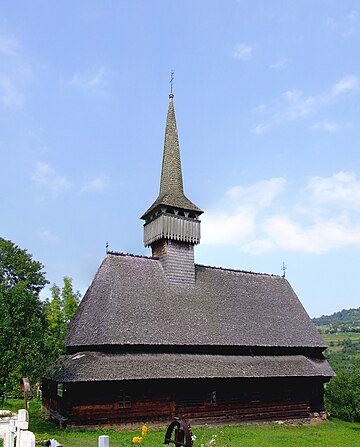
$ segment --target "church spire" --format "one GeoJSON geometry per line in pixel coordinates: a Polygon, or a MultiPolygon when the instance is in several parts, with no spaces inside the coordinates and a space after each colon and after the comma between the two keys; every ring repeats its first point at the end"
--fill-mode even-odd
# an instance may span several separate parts
{"type": "Polygon", "coordinates": [[[169,97],[169,103],[166,124],[163,157],[160,187],[160,191],[158,197],[148,210],[140,218],[145,220],[159,205],[168,206],[194,213],[198,215],[202,214],[202,210],[187,198],[184,193],[180,153],[180,149],[176,121],[174,106],[173,102],[174,94],[170,92],[169,97]]]}
{"type": "Polygon", "coordinates": [[[160,197],[168,196],[172,197],[176,200],[184,196],[183,187],[183,183],[179,144],[175,113],[173,102],[174,93],[170,93],[168,111],[166,125],[163,157],[160,187],[160,197]]]}
{"type": "Polygon", "coordinates": [[[173,100],[174,96],[171,89],[166,123],[164,147],[160,185],[160,191],[156,200],[140,219],[145,219],[144,230],[144,246],[151,246],[153,256],[159,258],[169,283],[179,285],[195,285],[194,245],[200,243],[200,222],[199,217],[203,211],[188,199],[184,193],[179,142],[173,100]]]}

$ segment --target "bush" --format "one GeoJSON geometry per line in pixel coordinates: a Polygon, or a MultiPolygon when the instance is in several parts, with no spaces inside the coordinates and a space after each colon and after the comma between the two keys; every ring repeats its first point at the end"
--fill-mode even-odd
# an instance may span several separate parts
{"type": "Polygon", "coordinates": [[[330,413],[331,415],[347,421],[360,421],[360,368],[356,368],[350,373],[341,370],[337,376],[331,379],[325,390],[325,405],[326,411],[330,413]]]}

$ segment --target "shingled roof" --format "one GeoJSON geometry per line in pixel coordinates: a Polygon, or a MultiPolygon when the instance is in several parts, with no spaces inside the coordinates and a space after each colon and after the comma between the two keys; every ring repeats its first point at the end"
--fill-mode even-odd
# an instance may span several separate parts
{"type": "Polygon", "coordinates": [[[81,303],[69,329],[67,344],[71,351],[88,349],[101,350],[103,346],[165,345],[220,346],[297,347],[326,348],[324,342],[286,279],[278,276],[223,269],[196,265],[196,286],[172,286],[167,281],[160,262],[153,258],[116,254],[107,254],[81,303]]]}
{"type": "Polygon", "coordinates": [[[143,215],[140,219],[146,219],[147,216],[159,206],[170,206],[195,212],[201,214],[203,211],[187,198],[184,193],[183,186],[182,170],[181,166],[180,151],[173,99],[174,94],[170,94],[169,104],[166,125],[163,157],[159,196],[147,211],[143,215]]]}
{"type": "Polygon", "coordinates": [[[251,356],[188,354],[113,354],[97,352],[80,352],[61,360],[60,365],[56,365],[53,371],[48,371],[48,375],[54,380],[61,382],[78,382],[124,380],[155,379],[227,378],[291,377],[330,377],[334,374],[328,363],[323,359],[314,359],[301,355],[265,356],[251,356]]]}

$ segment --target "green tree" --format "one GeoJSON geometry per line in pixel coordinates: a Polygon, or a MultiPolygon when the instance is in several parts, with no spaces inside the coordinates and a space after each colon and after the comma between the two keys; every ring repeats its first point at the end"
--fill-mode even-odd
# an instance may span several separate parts
{"type": "Polygon", "coordinates": [[[343,371],[338,372],[337,376],[331,379],[325,390],[325,409],[332,415],[348,421],[360,421],[360,368],[354,368],[351,373],[343,371]]]}
{"type": "Polygon", "coordinates": [[[40,379],[44,366],[46,357],[45,340],[46,324],[44,306],[39,297],[39,293],[47,283],[42,264],[32,259],[32,255],[25,250],[20,248],[11,241],[0,238],[0,368],[0,396],[7,394],[18,392],[19,386],[19,379],[27,376],[32,384],[40,379]]]}
{"type": "Polygon", "coordinates": [[[47,344],[51,360],[55,360],[60,355],[65,353],[66,336],[68,325],[78,306],[81,296],[79,291],[74,292],[72,284],[72,278],[65,276],[63,279],[63,286],[61,290],[55,283],[50,287],[51,294],[51,298],[46,301],[47,336],[47,344]]]}

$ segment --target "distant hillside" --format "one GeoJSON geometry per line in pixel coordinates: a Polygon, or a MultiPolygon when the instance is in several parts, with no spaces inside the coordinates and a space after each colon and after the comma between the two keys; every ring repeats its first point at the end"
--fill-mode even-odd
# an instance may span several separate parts
{"type": "Polygon", "coordinates": [[[314,318],[313,321],[317,327],[328,347],[324,354],[335,371],[345,370],[351,372],[354,367],[360,367],[360,307],[356,309],[345,309],[328,316],[325,315],[318,318],[314,318]]]}
{"type": "Polygon", "coordinates": [[[331,315],[324,315],[320,317],[312,319],[316,326],[328,326],[328,332],[360,332],[360,307],[356,309],[344,309],[331,315]]]}

